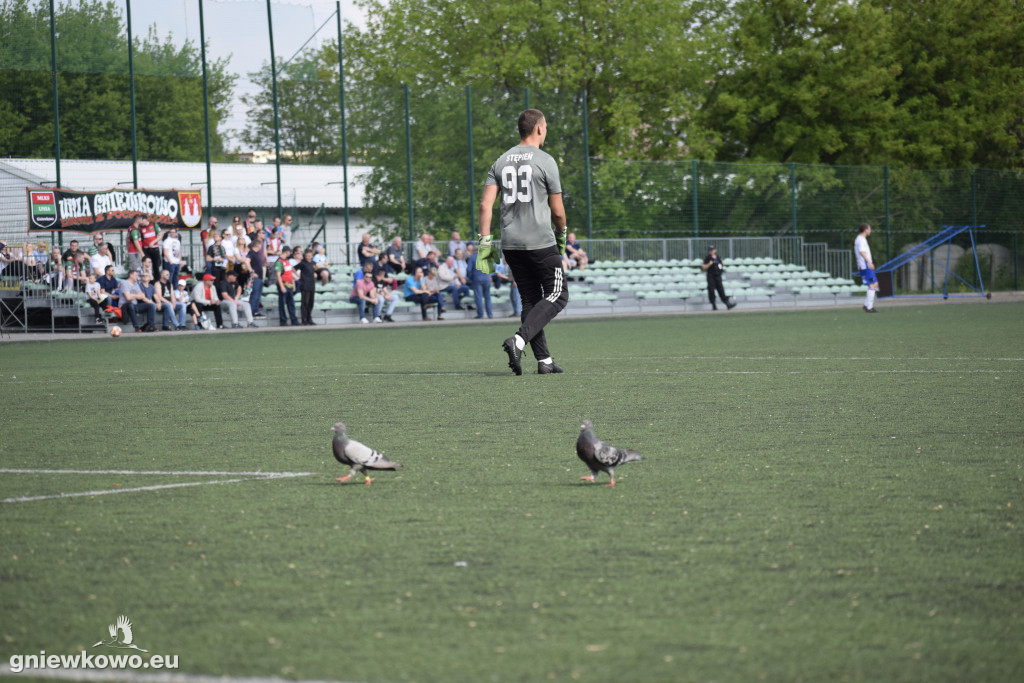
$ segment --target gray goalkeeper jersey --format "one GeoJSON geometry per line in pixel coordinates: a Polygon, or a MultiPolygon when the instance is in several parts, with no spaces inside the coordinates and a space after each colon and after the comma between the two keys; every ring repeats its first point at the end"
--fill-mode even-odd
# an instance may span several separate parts
{"type": "Polygon", "coordinates": [[[533,250],[556,245],[548,202],[549,194],[562,194],[557,164],[549,154],[532,145],[517,145],[499,157],[489,170],[485,185],[495,185],[499,188],[501,244],[502,249],[533,250]]]}

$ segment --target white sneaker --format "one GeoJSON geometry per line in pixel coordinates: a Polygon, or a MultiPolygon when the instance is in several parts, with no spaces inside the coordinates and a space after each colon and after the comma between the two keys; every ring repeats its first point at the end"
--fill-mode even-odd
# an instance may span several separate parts
{"type": "Polygon", "coordinates": [[[360,323],[364,324],[368,324],[369,322],[365,317],[360,319],[360,323]]]}
{"type": "Polygon", "coordinates": [[[382,321],[381,317],[377,316],[379,317],[375,317],[373,321],[375,323],[381,323],[382,321]]]}

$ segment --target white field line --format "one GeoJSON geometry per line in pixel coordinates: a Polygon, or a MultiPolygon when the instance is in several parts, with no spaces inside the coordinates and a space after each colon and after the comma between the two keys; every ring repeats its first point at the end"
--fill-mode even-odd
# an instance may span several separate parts
{"type": "Polygon", "coordinates": [[[0,676],[19,677],[95,682],[110,681],[132,683],[346,683],[342,681],[305,680],[286,679],[275,677],[239,677],[204,675],[200,674],[140,672],[129,670],[89,670],[67,669],[27,669],[20,673],[11,672],[9,664],[3,662],[0,666],[0,676]]]}
{"type": "Polygon", "coordinates": [[[81,497],[90,497],[118,493],[160,490],[203,485],[236,483],[246,481],[254,481],[293,477],[309,476],[314,473],[302,472],[231,472],[165,471],[101,470],[57,470],[35,469],[5,469],[0,469],[0,473],[23,474],[76,474],[95,475],[99,474],[130,475],[181,475],[186,476],[235,475],[241,478],[177,483],[126,488],[115,488],[91,491],[53,494],[34,496],[15,497],[0,499],[0,504],[81,497]]]}

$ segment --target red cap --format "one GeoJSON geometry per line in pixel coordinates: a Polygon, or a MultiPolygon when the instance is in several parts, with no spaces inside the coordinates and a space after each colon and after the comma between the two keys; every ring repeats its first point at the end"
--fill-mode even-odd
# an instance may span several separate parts
{"type": "Polygon", "coordinates": [[[215,279],[214,275],[208,274],[204,274],[203,279],[205,281],[214,281],[215,279]]]}

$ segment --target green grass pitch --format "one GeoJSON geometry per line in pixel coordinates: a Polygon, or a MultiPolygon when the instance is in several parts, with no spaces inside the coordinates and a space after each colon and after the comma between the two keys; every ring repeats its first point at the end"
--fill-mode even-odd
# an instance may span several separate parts
{"type": "Polygon", "coordinates": [[[136,643],[154,653],[179,655],[179,673],[357,681],[1007,681],[1024,679],[1024,303],[947,303],[888,308],[872,317],[855,309],[554,321],[547,332],[564,375],[537,376],[529,353],[522,378],[508,372],[499,343],[514,330],[511,322],[230,334],[173,334],[0,345],[0,469],[0,664],[16,654],[88,652],[121,613],[133,620],[136,643]],[[584,484],[574,445],[581,418],[593,419],[599,438],[641,451],[648,460],[621,467],[616,488],[584,484]],[[368,486],[333,481],[347,470],[332,460],[330,426],[341,419],[351,435],[404,464],[368,486]],[[231,473],[314,473],[286,478],[231,473]]]}

